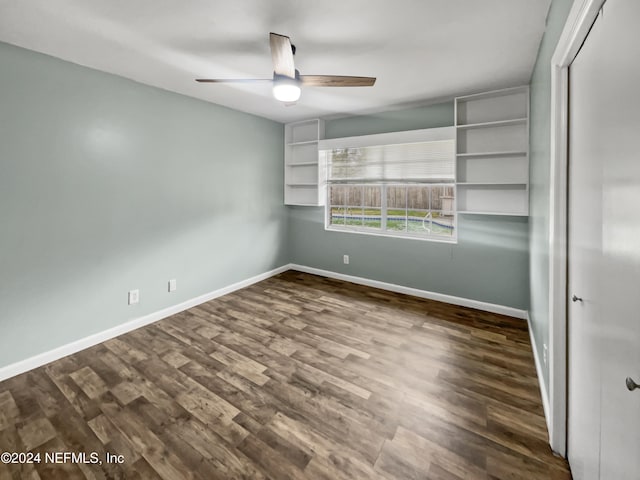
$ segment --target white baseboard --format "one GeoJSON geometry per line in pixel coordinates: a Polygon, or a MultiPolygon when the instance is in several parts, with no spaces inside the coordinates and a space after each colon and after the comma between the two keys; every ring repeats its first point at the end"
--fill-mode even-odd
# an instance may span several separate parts
{"type": "Polygon", "coordinates": [[[286,265],[238,282],[169,307],[135,319],[51,350],[0,368],[0,381],[2,381],[46,364],[90,347],[141,327],[155,322],[193,307],[261,281],[290,269],[290,265],[286,265]]]}
{"type": "Polygon", "coordinates": [[[505,306],[464,298],[418,289],[350,275],[294,264],[290,264],[289,268],[293,270],[346,281],[353,283],[423,298],[461,306],[468,307],[484,311],[506,315],[522,319],[527,319],[527,311],[505,306]]]}
{"type": "MultiPolygon", "coordinates": [[[[155,322],[211,300],[251,285],[288,270],[294,270],[350,282],[414,296],[477,309],[490,312],[512,316],[518,318],[527,319],[527,311],[504,306],[432,292],[404,286],[339,273],[295,264],[288,264],[183,302],[135,319],[51,350],[0,368],[0,381],[10,378],[95,345],[141,327],[155,322]]],[[[543,396],[543,402],[546,416],[548,400],[544,389],[543,396]]],[[[539,363],[536,356],[536,366],[540,375],[539,363]]],[[[544,388],[543,382],[540,388],[544,388]]],[[[534,346],[534,355],[536,351],[534,346]]]]}
{"type": "Polygon", "coordinates": [[[538,351],[528,312],[526,317],[531,343],[539,386],[541,395],[544,414],[548,432],[551,432],[549,398],[543,376],[542,365],[539,358],[538,351]]]}

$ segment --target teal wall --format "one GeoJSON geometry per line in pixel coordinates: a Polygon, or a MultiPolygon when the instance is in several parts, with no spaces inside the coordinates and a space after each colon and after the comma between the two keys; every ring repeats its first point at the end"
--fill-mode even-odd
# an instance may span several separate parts
{"type": "Polygon", "coordinates": [[[366,135],[420,129],[444,127],[453,125],[454,109],[454,101],[450,101],[431,105],[368,115],[347,117],[325,122],[325,138],[335,138],[366,135]]]}
{"type": "MultiPolygon", "coordinates": [[[[547,27],[541,43],[531,80],[530,99],[530,216],[530,317],[532,329],[538,349],[538,358],[543,359],[542,346],[549,343],[549,318],[548,314],[549,304],[549,256],[548,240],[550,220],[549,215],[550,171],[551,76],[551,67],[550,62],[571,7],[573,0],[553,0],[547,20],[547,27]]],[[[543,365],[544,381],[548,388],[548,368],[543,365]]]]}
{"type": "Polygon", "coordinates": [[[283,128],[281,124],[136,83],[5,44],[0,44],[0,367],[181,302],[287,263],[287,211],[283,204],[283,128]],[[127,306],[127,290],[140,288],[141,301],[137,306],[127,306]],[[167,280],[177,278],[178,291],[167,294],[167,280]]]}
{"type": "MultiPolygon", "coordinates": [[[[497,216],[458,216],[458,244],[452,244],[406,239],[393,239],[367,235],[343,233],[324,230],[324,208],[290,207],[289,232],[291,259],[293,263],[445,294],[527,310],[529,301],[528,274],[528,222],[526,218],[497,216]],[[350,265],[344,265],[341,260],[344,254],[350,255],[350,265]]],[[[447,126],[453,125],[453,102],[369,116],[350,117],[327,122],[325,130],[328,138],[447,126]]]]}

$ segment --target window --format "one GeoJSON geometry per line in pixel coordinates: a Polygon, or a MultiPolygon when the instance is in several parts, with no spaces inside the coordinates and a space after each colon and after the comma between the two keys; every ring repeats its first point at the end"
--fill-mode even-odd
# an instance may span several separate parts
{"type": "MultiPolygon", "coordinates": [[[[327,175],[326,198],[326,229],[397,237],[427,239],[456,242],[455,192],[455,159],[453,133],[433,140],[345,147],[350,140],[356,144],[366,142],[365,137],[355,137],[351,139],[338,139],[342,145],[332,148],[327,148],[333,141],[328,141],[320,151],[321,159],[325,163],[327,175]]],[[[394,139],[398,134],[375,135],[370,141],[394,139]]],[[[432,129],[439,131],[437,137],[443,136],[441,131],[451,129],[432,129]]],[[[400,132],[400,134],[411,134],[415,137],[417,132],[400,132]]]]}

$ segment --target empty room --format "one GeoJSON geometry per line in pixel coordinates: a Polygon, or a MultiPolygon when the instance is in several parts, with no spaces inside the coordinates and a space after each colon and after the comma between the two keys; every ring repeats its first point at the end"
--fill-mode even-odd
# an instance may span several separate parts
{"type": "Polygon", "coordinates": [[[640,476],[640,208],[640,170],[635,142],[640,126],[640,3],[635,0],[248,0],[226,1],[0,0],[0,480],[99,479],[225,480],[229,479],[638,480],[640,476]]]}

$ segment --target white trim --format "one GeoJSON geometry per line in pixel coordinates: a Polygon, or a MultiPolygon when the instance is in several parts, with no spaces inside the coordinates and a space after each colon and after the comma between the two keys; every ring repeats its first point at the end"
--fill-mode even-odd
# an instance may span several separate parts
{"type": "Polygon", "coordinates": [[[552,450],[561,455],[566,457],[567,427],[567,331],[566,298],[567,278],[566,274],[567,260],[567,190],[568,106],[568,69],[585,39],[605,0],[575,0],[569,14],[551,61],[551,148],[550,171],[549,226],[549,393],[549,436],[552,450]]]}
{"type": "Polygon", "coordinates": [[[544,380],[542,364],[539,357],[536,341],[533,332],[529,315],[527,312],[527,321],[529,333],[538,380],[542,401],[545,419],[549,432],[551,428],[550,423],[550,409],[548,392],[544,380]]]}
{"type": "Polygon", "coordinates": [[[484,311],[506,315],[522,319],[527,319],[527,311],[505,306],[433,292],[375,280],[335,272],[296,264],[289,264],[290,269],[294,270],[349,282],[413,296],[476,309],[484,311]]]}
{"type": "Polygon", "coordinates": [[[51,350],[0,368],[0,381],[2,381],[46,364],[90,347],[141,327],[155,322],[216,298],[246,287],[266,279],[290,269],[290,265],[285,265],[277,268],[221,288],[183,302],[135,319],[51,350]]]}

